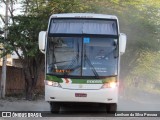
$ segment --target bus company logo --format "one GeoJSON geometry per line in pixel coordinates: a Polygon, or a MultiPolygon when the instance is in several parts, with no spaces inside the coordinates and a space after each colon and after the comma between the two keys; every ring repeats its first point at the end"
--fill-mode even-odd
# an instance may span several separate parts
{"type": "Polygon", "coordinates": [[[2,117],[12,117],[11,114],[11,112],[2,112],[2,117]]]}
{"type": "Polygon", "coordinates": [[[87,83],[90,84],[102,84],[102,80],[87,80],[87,83]]]}

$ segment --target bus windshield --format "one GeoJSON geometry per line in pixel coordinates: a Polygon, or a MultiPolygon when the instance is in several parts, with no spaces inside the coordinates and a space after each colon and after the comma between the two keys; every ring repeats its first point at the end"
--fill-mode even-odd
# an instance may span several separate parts
{"type": "Polygon", "coordinates": [[[117,39],[113,38],[107,38],[109,37],[104,38],[98,37],[49,37],[48,43],[47,56],[47,74],[50,74],[64,76],[69,76],[67,77],[76,76],[78,77],[83,76],[98,77],[112,76],[117,75],[118,62],[118,58],[115,53],[119,52],[116,43],[117,45],[117,39]]]}

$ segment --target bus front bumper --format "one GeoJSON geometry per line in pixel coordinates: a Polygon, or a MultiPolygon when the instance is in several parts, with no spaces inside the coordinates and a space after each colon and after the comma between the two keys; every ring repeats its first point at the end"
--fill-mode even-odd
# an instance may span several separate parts
{"type": "Polygon", "coordinates": [[[45,101],[52,102],[52,101],[55,102],[84,102],[101,103],[117,103],[118,101],[118,87],[114,88],[107,88],[95,90],[81,90],[65,89],[58,87],[56,87],[45,85],[45,101]]]}

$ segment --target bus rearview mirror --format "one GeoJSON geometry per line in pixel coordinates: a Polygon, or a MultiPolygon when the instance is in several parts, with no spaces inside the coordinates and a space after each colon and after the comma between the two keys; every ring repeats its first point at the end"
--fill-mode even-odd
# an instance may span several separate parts
{"type": "Polygon", "coordinates": [[[124,52],[125,53],[126,46],[127,38],[125,34],[124,33],[120,33],[119,40],[119,49],[121,56],[124,52]]]}
{"type": "Polygon", "coordinates": [[[45,45],[46,35],[46,31],[41,31],[39,34],[39,39],[38,37],[39,44],[39,48],[42,53],[45,53],[45,45]]]}

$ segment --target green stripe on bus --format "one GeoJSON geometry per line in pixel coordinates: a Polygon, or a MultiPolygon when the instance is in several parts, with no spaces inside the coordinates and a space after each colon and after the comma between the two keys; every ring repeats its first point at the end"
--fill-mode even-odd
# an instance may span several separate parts
{"type": "MultiPolygon", "coordinates": [[[[73,79],[67,78],[70,79],[72,82],[72,84],[101,84],[109,82],[115,82],[116,81],[116,77],[107,77],[109,78],[101,79],[73,79]]],[[[46,80],[52,81],[60,83],[64,83],[63,82],[62,78],[59,78],[55,76],[49,75],[47,75],[46,78],[46,80]]]]}
{"type": "Polygon", "coordinates": [[[46,80],[57,82],[62,83],[64,81],[62,79],[55,76],[47,75],[46,76],[46,80]]]}
{"type": "Polygon", "coordinates": [[[76,83],[81,84],[88,84],[90,83],[86,83],[88,82],[86,81],[90,79],[71,79],[73,84],[78,84],[76,83]]]}

